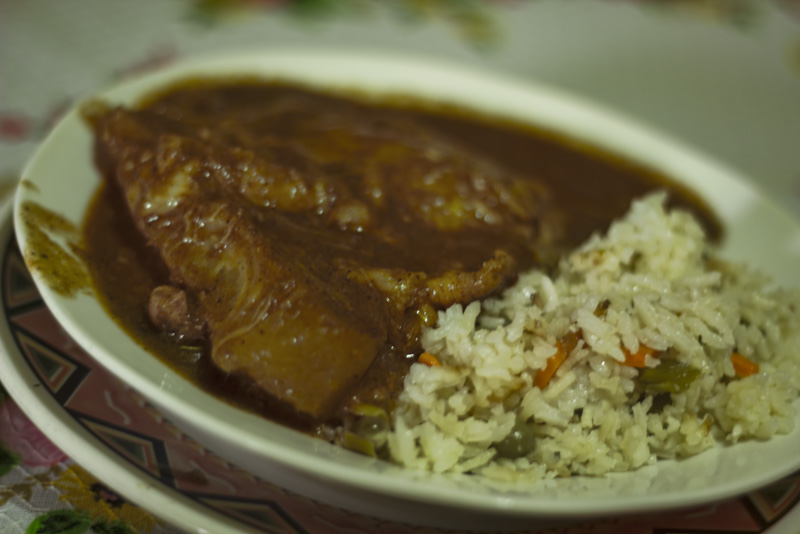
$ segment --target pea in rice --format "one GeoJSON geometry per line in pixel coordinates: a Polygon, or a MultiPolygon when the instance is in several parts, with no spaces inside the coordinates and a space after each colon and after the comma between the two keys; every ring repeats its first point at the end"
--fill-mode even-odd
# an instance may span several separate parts
{"type": "Polygon", "coordinates": [[[719,261],[696,221],[686,212],[664,210],[665,195],[659,193],[634,203],[628,215],[563,259],[555,273],[527,272],[499,298],[452,307],[440,313],[437,327],[424,332],[422,346],[443,365],[413,364],[405,382],[388,439],[391,458],[407,467],[442,472],[470,472],[505,481],[532,481],[555,476],[594,475],[635,469],[661,459],[692,456],[720,442],[734,443],[743,439],[764,439],[793,430],[793,403],[800,387],[800,292],[771,288],[767,278],[744,267],[719,261]]]}

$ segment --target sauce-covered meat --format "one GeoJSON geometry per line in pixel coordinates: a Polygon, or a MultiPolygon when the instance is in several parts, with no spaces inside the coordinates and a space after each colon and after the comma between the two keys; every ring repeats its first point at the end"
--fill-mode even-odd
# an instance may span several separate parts
{"type": "Polygon", "coordinates": [[[435,321],[435,310],[481,298],[513,282],[519,269],[533,265],[543,253],[551,254],[555,224],[548,193],[538,182],[510,172],[451,143],[415,122],[373,113],[330,108],[299,94],[257,98],[263,86],[240,83],[178,90],[137,109],[108,108],[98,103],[85,110],[97,133],[99,161],[120,187],[135,224],[169,270],[169,283],[153,288],[148,306],[154,326],[186,342],[207,341],[213,363],[225,373],[241,373],[302,418],[318,423],[336,417],[341,408],[354,401],[386,405],[399,387],[400,373],[382,376],[393,383],[366,378],[386,366],[381,362],[416,353],[420,328],[435,321]]]}
{"type": "MultiPolygon", "coordinates": [[[[241,405],[305,429],[340,420],[350,407],[367,404],[390,408],[407,368],[419,354],[418,337],[421,328],[434,322],[437,309],[478,299],[509,285],[520,270],[554,259],[560,246],[571,246],[624,212],[632,198],[669,183],[648,171],[527,128],[419,103],[371,103],[273,83],[231,80],[187,83],[157,95],[135,109],[110,108],[99,102],[87,107],[86,115],[96,132],[97,163],[109,179],[95,201],[85,227],[91,270],[98,290],[113,314],[149,348],[205,387],[241,405]]],[[[694,206],[689,194],[675,194],[676,201],[694,206]]]]}

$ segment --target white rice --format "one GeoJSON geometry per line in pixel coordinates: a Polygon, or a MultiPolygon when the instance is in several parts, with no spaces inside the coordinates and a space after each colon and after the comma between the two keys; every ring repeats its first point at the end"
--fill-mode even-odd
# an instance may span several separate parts
{"type": "Polygon", "coordinates": [[[635,469],[661,459],[691,456],[722,442],[767,438],[793,430],[794,414],[791,403],[798,394],[800,372],[797,361],[800,350],[800,293],[770,288],[768,279],[746,268],[717,261],[698,224],[688,213],[664,210],[665,194],[655,194],[634,203],[627,217],[613,224],[605,236],[596,235],[560,262],[557,273],[527,272],[499,298],[450,308],[440,313],[437,327],[424,332],[422,344],[443,366],[412,365],[394,415],[388,442],[392,459],[408,467],[439,472],[470,472],[505,481],[533,481],[545,477],[602,474],[635,469]],[[641,343],[658,352],[646,358],[646,367],[656,368],[668,359],[696,369],[697,376],[679,392],[663,393],[642,386],[639,369],[624,364],[625,350],[636,354],[641,343]],[[543,390],[534,385],[534,378],[569,332],[578,333],[578,343],[543,390]],[[522,425],[529,436],[529,450],[515,458],[500,457],[496,446],[522,425]],[[730,358],[733,351],[761,364],[758,374],[737,378],[730,358]]]}

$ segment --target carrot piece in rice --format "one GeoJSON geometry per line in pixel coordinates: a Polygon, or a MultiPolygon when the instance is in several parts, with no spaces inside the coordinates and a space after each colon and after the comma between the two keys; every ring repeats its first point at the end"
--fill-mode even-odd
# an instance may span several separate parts
{"type": "Polygon", "coordinates": [[[646,367],[646,362],[647,356],[653,356],[656,352],[655,350],[645,345],[640,343],[638,351],[636,353],[632,353],[626,348],[622,346],[622,350],[625,356],[625,360],[624,364],[631,367],[642,368],[646,367]]]}
{"type": "Polygon", "coordinates": [[[433,355],[428,352],[424,352],[419,356],[418,362],[432,367],[435,366],[442,366],[441,362],[433,355]]]}
{"type": "Polygon", "coordinates": [[[548,384],[556,372],[557,370],[566,359],[568,354],[564,344],[560,339],[556,344],[556,353],[548,358],[546,365],[544,368],[538,370],[534,379],[534,385],[540,389],[544,389],[548,384]]]}
{"type": "Polygon", "coordinates": [[[755,374],[759,372],[759,364],[738,353],[733,352],[730,357],[732,363],[737,377],[742,378],[755,374]]]}

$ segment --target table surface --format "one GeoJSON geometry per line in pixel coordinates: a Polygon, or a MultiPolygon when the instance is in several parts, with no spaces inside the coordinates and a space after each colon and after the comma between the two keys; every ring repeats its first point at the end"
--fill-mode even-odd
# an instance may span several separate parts
{"type": "MultiPolygon", "coordinates": [[[[0,197],[8,198],[37,144],[72,102],[100,88],[188,57],[222,51],[281,47],[368,48],[434,56],[559,87],[646,122],[736,169],[793,216],[800,216],[800,0],[696,0],[620,2],[611,0],[533,1],[430,0],[384,3],[373,0],[146,0],[125,3],[102,0],[7,0],[0,5],[0,197]]],[[[140,509],[126,496],[116,494],[113,480],[99,480],[59,450],[30,421],[17,403],[0,385],[0,533],[176,533],[181,531],[163,520],[164,512],[140,509]]],[[[793,532],[781,518],[800,499],[800,477],[794,476],[760,492],[702,509],[630,521],[625,531],[647,533],[666,528],[708,532],[721,532],[722,523],[713,519],[742,512],[737,532],[793,532]]],[[[274,532],[367,532],[388,527],[369,518],[349,516],[348,522],[307,522],[295,511],[294,522],[272,527],[274,532]]],[[[571,532],[617,532],[619,524],[572,527],[571,532]]],[[[396,526],[396,532],[435,531],[396,526]]],[[[315,504],[293,495],[307,509],[315,504]]]]}

